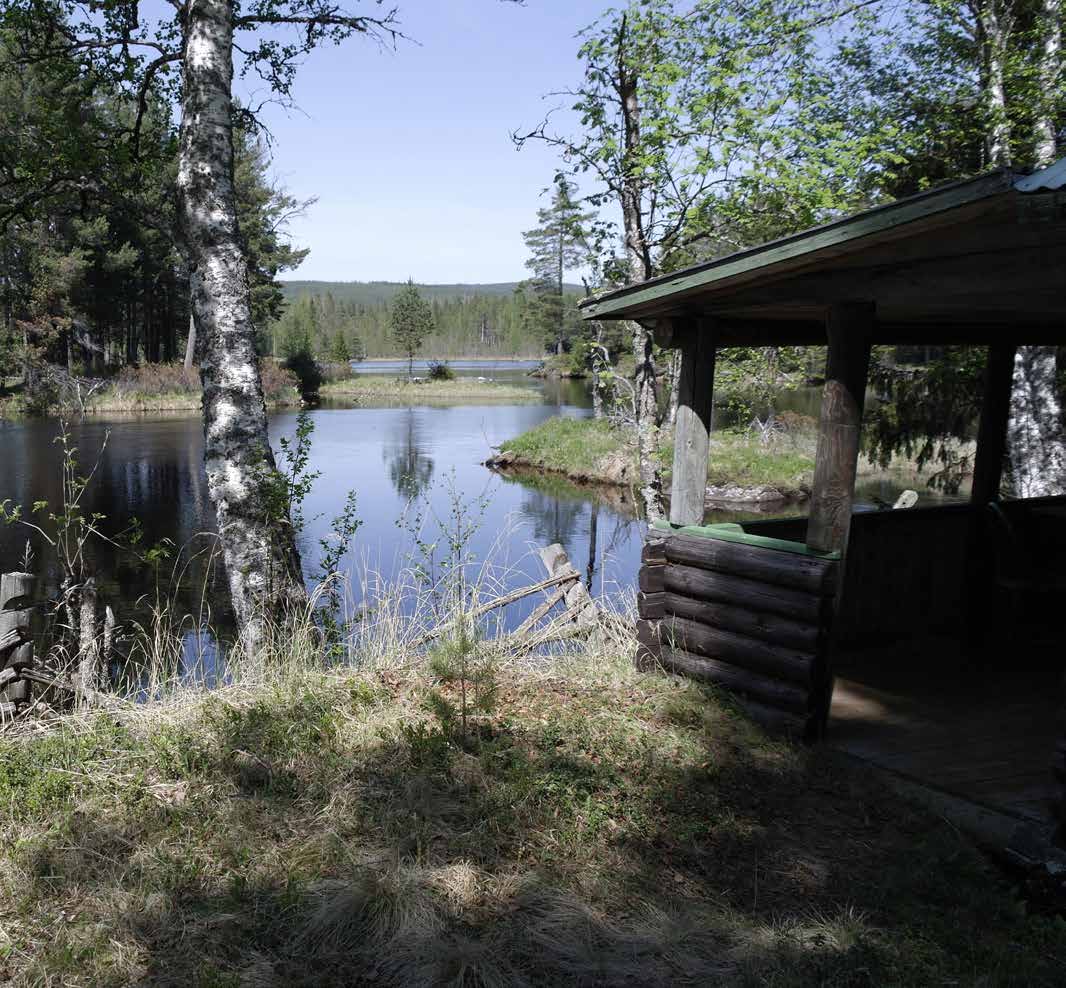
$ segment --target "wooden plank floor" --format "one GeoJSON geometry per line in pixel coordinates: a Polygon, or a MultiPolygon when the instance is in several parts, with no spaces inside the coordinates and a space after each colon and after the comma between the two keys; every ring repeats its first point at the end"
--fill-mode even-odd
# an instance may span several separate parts
{"type": "Polygon", "coordinates": [[[1025,668],[1011,677],[965,674],[954,663],[936,663],[944,670],[940,676],[930,676],[928,665],[918,673],[913,663],[893,662],[891,654],[846,667],[836,681],[826,744],[910,779],[996,810],[1043,825],[1051,824],[1052,803],[1060,791],[1051,771],[1051,760],[1058,737],[1062,692],[1058,677],[1053,671],[1025,668]]]}

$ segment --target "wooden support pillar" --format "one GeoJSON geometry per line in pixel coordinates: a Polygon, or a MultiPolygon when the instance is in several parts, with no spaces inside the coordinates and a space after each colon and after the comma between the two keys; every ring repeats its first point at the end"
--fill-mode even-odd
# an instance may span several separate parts
{"type": "Polygon", "coordinates": [[[676,525],[700,525],[703,519],[706,490],[707,468],[713,399],[715,352],[713,325],[709,320],[693,320],[674,327],[674,341],[681,353],[681,365],[678,383],[678,397],[674,436],[674,452],[669,521],[676,525]]]}
{"type": "Polygon", "coordinates": [[[998,498],[1007,443],[1006,436],[1010,410],[1015,354],[1016,348],[1011,345],[997,344],[988,348],[984,382],[984,392],[979,423],[970,503],[979,508],[998,498]]]}
{"type": "Polygon", "coordinates": [[[819,428],[815,469],[806,542],[810,548],[825,552],[843,551],[846,546],[851,518],[864,400],[875,319],[875,309],[872,302],[844,302],[831,305],[827,317],[828,357],[819,428]]]}

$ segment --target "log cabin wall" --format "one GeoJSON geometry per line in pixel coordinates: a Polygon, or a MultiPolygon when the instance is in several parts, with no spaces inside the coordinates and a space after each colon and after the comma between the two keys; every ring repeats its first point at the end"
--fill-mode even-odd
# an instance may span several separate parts
{"type": "Polygon", "coordinates": [[[840,564],[828,555],[809,552],[802,544],[779,548],[756,544],[736,527],[731,531],[715,533],[713,526],[705,529],[686,528],[672,533],[661,530],[646,543],[639,580],[638,665],[663,668],[714,683],[736,695],[748,712],[766,725],[805,738],[818,737],[824,729],[831,690],[827,651],[829,624],[840,564]]]}
{"type": "MultiPolygon", "coordinates": [[[[856,513],[853,517],[844,580],[835,631],[841,646],[962,633],[965,620],[966,588],[965,556],[973,511],[968,504],[957,504],[918,509],[856,513]]],[[[744,531],[783,539],[802,539],[806,523],[803,518],[745,522],[744,531]]]]}

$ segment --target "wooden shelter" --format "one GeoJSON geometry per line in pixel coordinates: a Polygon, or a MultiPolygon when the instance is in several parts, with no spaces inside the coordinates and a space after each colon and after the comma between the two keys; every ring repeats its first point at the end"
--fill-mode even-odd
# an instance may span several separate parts
{"type": "MultiPolygon", "coordinates": [[[[1066,158],[1031,176],[999,170],[879,207],[814,229],[585,301],[585,319],[637,321],[651,328],[659,345],[680,349],[681,366],[669,524],[653,528],[642,558],[639,633],[643,659],[714,682],[737,695],[756,716],[812,739],[853,724],[839,680],[842,657],[864,647],[895,645],[876,667],[883,677],[891,668],[911,684],[939,682],[933,658],[914,642],[952,639],[961,657],[938,688],[941,713],[910,720],[895,710],[897,746],[931,737],[951,700],[988,669],[971,643],[976,629],[992,641],[1008,609],[987,607],[994,594],[993,559],[981,524],[989,502],[999,498],[1016,347],[1027,345],[1066,345],[1066,165],[1066,158]],[[986,386],[969,504],[853,514],[857,461],[871,345],[978,345],[987,348],[986,386]],[[702,526],[716,353],[721,346],[827,345],[827,363],[809,517],[731,526],[702,526]]],[[[1048,738],[1043,764],[1033,770],[1033,804],[1046,802],[1053,739],[1048,738]]],[[[980,739],[949,738],[923,763],[941,765],[980,739]]],[[[992,762],[1009,763],[1001,752],[1028,729],[1001,725],[1004,739],[989,742],[992,762]]],[[[894,692],[852,694],[852,715],[867,701],[884,712],[894,692]]],[[[1006,514],[1061,511],[1060,502],[1006,504],[1006,514]]],[[[1025,804],[1008,764],[1002,805],[1025,804]]],[[[1025,656],[1000,652],[999,671],[1022,668],[1025,656]]],[[[893,757],[920,778],[920,762],[899,750],[893,757]]],[[[1060,746],[1055,769],[1061,780],[1066,769],[1060,746]]],[[[1016,633],[1005,651],[1023,648],[1016,633]]]]}

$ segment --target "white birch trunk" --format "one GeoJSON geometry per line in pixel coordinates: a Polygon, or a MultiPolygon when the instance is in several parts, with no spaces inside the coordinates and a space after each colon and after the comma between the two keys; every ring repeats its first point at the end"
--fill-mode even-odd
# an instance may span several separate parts
{"type": "Polygon", "coordinates": [[[1018,347],[1015,359],[1008,438],[1011,484],[1015,495],[1021,497],[1039,497],[1066,493],[1066,444],[1063,437],[1062,416],[1056,385],[1056,347],[1018,347]]]}
{"type": "Polygon", "coordinates": [[[1039,70],[1041,108],[1036,121],[1034,139],[1034,165],[1044,167],[1052,163],[1057,157],[1056,131],[1054,114],[1056,93],[1061,73],[1061,0],[1040,0],[1040,7],[1037,21],[1041,47],[1039,70]]]}
{"type": "Polygon", "coordinates": [[[982,70],[982,102],[988,124],[986,136],[986,153],[989,165],[995,167],[1004,167],[1011,165],[1010,136],[1010,126],[1007,111],[1005,84],[1005,68],[1008,30],[1000,9],[1000,0],[980,0],[978,8],[978,20],[982,70]]]}
{"type": "Polygon", "coordinates": [[[184,361],[184,369],[189,370],[195,365],[196,341],[196,325],[194,315],[190,309],[188,328],[188,332],[186,350],[184,361]]]}
{"type": "Polygon", "coordinates": [[[233,166],[232,123],[232,80],[233,4],[227,0],[197,0],[187,6],[183,54],[183,93],[178,180],[181,219],[190,268],[191,303],[197,331],[203,396],[205,466],[210,496],[214,506],[232,602],[245,649],[255,652],[264,640],[268,617],[287,621],[308,601],[300,576],[299,558],[288,519],[279,519],[267,496],[267,481],[277,474],[268,438],[267,419],[250,315],[246,260],[238,241],[233,166]]]}

